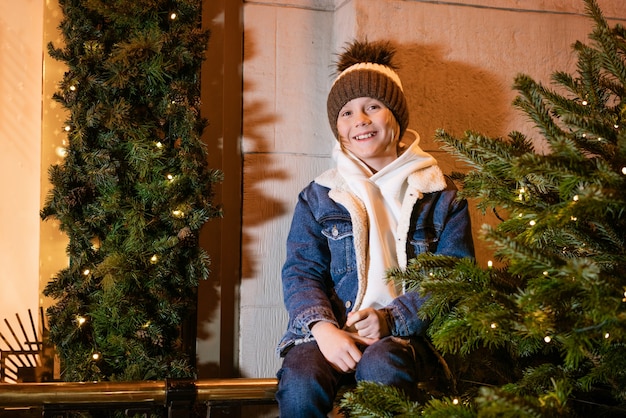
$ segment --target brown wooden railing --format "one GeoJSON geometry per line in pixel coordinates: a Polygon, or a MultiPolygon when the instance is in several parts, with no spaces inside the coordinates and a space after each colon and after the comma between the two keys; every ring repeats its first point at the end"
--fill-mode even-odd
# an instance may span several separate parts
{"type": "Polygon", "coordinates": [[[176,379],[161,381],[121,382],[89,382],[81,383],[67,382],[0,384],[0,411],[15,411],[19,409],[37,408],[43,410],[43,416],[53,416],[64,411],[103,410],[114,410],[118,409],[143,410],[158,409],[169,417],[189,417],[194,404],[201,403],[208,405],[220,404],[273,403],[277,384],[276,378],[237,378],[233,379],[176,379]]]}

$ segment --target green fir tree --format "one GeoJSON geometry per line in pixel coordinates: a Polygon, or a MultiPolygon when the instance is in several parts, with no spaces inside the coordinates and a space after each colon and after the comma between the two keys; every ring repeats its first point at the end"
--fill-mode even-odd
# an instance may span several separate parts
{"type": "Polygon", "coordinates": [[[69,239],[67,250],[70,264],[49,282],[43,293],[55,299],[55,304],[48,309],[50,336],[61,358],[63,380],[67,381],[144,380],[195,376],[195,360],[192,345],[185,345],[184,333],[196,331],[184,324],[194,324],[197,284],[209,275],[209,257],[198,244],[199,229],[210,219],[221,215],[213,203],[213,183],[221,181],[221,173],[208,167],[206,149],[200,138],[206,122],[200,117],[199,73],[209,35],[201,26],[201,0],[59,0],[64,19],[60,25],[64,46],[49,45],[50,56],[67,64],[67,70],[54,97],[68,111],[66,155],[63,162],[50,168],[49,179],[53,186],[40,213],[43,219],[56,219],[69,239]]]}
{"type": "MultiPolygon", "coordinates": [[[[430,338],[450,373],[440,386],[429,390],[430,399],[417,405],[421,417],[579,417],[626,416],[626,29],[620,25],[609,27],[595,0],[585,0],[588,15],[595,22],[589,45],[578,41],[572,46],[578,58],[576,75],[554,72],[552,89],[524,75],[517,76],[514,86],[519,93],[514,104],[533,120],[549,151],[537,152],[532,145],[537,142],[516,131],[503,138],[491,138],[469,131],[461,140],[441,131],[437,135],[443,146],[469,165],[471,171],[462,177],[462,196],[478,200],[481,210],[495,210],[502,222],[494,226],[485,226],[483,232],[503,267],[481,268],[473,261],[425,254],[411,261],[406,271],[393,271],[390,276],[431,295],[421,315],[431,318],[430,338]]],[[[376,413],[381,397],[372,395],[363,397],[345,395],[341,405],[354,417],[380,417],[389,415],[376,413]]]]}

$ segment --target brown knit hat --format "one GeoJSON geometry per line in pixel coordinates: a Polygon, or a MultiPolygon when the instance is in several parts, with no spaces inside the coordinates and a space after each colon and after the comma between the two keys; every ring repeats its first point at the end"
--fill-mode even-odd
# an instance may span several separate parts
{"type": "Polygon", "coordinates": [[[407,127],[409,119],[408,107],[400,79],[395,71],[396,67],[391,62],[396,50],[387,42],[363,42],[355,41],[346,46],[337,63],[337,70],[339,74],[335,80],[327,98],[327,109],[330,126],[337,139],[339,138],[336,124],[339,113],[342,107],[351,100],[360,97],[369,97],[379,100],[390,109],[399,125],[401,138],[407,127]]]}

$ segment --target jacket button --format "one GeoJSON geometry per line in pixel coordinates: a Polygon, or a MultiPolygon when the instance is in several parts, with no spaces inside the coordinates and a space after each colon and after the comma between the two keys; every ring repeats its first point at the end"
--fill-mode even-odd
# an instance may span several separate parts
{"type": "Polygon", "coordinates": [[[351,301],[347,301],[345,302],[345,306],[348,310],[352,305],[351,301]]]}
{"type": "Polygon", "coordinates": [[[332,236],[335,237],[337,237],[339,234],[338,230],[336,226],[333,226],[332,232],[332,236]]]}

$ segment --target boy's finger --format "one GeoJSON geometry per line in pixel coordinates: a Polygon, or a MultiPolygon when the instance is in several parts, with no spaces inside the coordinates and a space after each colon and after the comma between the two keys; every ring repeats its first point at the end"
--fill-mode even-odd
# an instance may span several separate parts
{"type": "Polygon", "coordinates": [[[346,327],[350,327],[354,325],[356,323],[363,319],[362,316],[362,311],[357,311],[355,312],[351,312],[348,316],[346,323],[346,327]]]}

